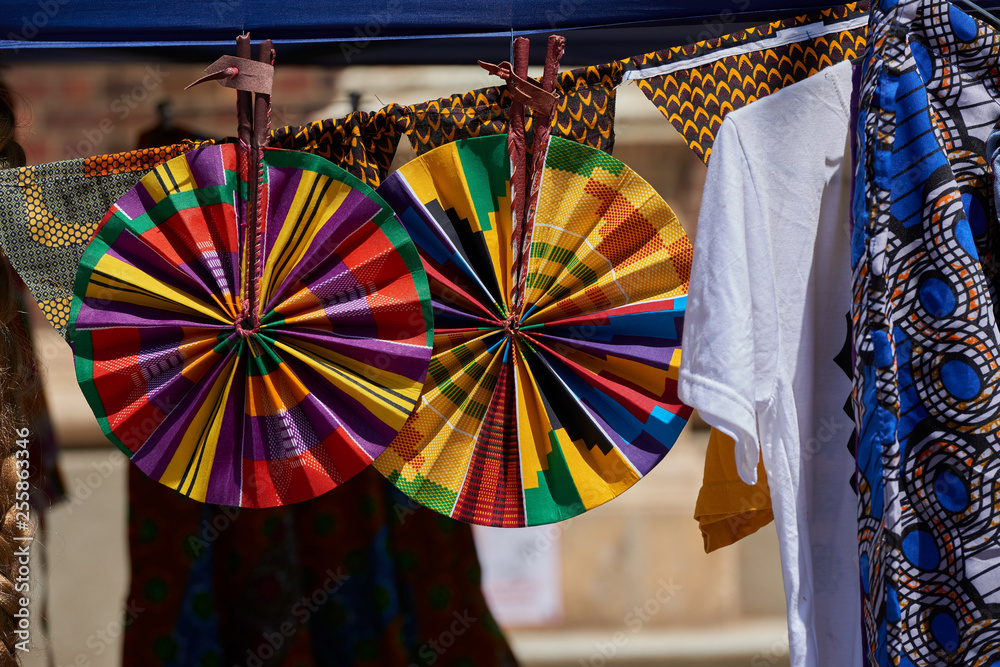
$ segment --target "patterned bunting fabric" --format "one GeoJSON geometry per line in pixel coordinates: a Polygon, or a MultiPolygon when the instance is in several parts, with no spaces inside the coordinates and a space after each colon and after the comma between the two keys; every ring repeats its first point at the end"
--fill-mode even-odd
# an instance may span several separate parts
{"type": "MultiPolygon", "coordinates": [[[[700,157],[707,161],[714,135],[726,113],[803,78],[832,63],[857,56],[864,48],[866,3],[857,3],[752,28],[715,39],[606,64],[562,72],[557,79],[558,103],[552,125],[552,133],[611,153],[614,143],[615,87],[633,78],[700,157]]],[[[182,152],[214,142],[194,143],[61,162],[0,172],[0,246],[33,294],[52,325],[65,336],[74,278],[80,256],[98,221],[108,207],[153,167],[182,152]]],[[[345,117],[278,129],[272,133],[271,146],[311,152],[332,160],[369,185],[377,187],[388,172],[401,133],[408,136],[418,155],[456,139],[506,133],[510,99],[505,85],[455,95],[407,107],[392,104],[375,112],[356,112],[345,117]]],[[[529,111],[526,120],[527,145],[531,150],[534,118],[529,111]]]]}
{"type": "MultiPolygon", "coordinates": [[[[0,247],[33,294],[51,325],[65,337],[70,309],[73,283],[82,253],[107,209],[154,167],[186,151],[216,143],[210,140],[64,161],[0,172],[0,247]]],[[[329,119],[280,128],[271,133],[271,147],[314,153],[333,161],[370,186],[377,187],[387,174],[401,134],[407,134],[419,154],[457,138],[506,133],[510,96],[505,86],[488,88],[408,107],[392,104],[375,112],[355,112],[342,119],[329,119]]],[[[553,127],[554,133],[610,152],[613,145],[614,89],[621,79],[620,63],[563,72],[556,81],[561,97],[553,127]]],[[[532,119],[529,113],[528,128],[532,130],[532,119]]]]}
{"type": "Polygon", "coordinates": [[[199,501],[245,507],[275,506],[311,498],[344,482],[377,457],[409,416],[423,383],[430,354],[431,321],[426,279],[417,252],[390,209],[369,187],[324,159],[304,153],[266,149],[262,165],[262,221],[246,220],[246,181],[240,178],[235,144],[224,144],[191,151],[154,169],[112,207],[81,260],[69,328],[79,382],[106,435],[148,475],[199,501]]]}
{"type": "MultiPolygon", "coordinates": [[[[506,86],[494,86],[398,109],[398,128],[409,137],[417,156],[454,140],[507,133],[511,97],[506,86]]],[[[552,135],[570,139],[610,153],[614,144],[615,87],[622,82],[622,63],[616,62],[605,65],[594,66],[563,72],[556,79],[556,93],[561,97],[553,112],[552,135]]],[[[533,145],[535,119],[530,109],[526,109],[525,126],[526,137],[525,141],[529,154],[533,145]]]]}
{"type": "Polygon", "coordinates": [[[23,168],[0,171],[0,247],[31,292],[51,325],[64,336],[69,319],[73,285],[80,257],[96,230],[100,221],[111,205],[154,167],[189,150],[215,142],[179,144],[124,153],[70,160],[23,168]]]}
{"type": "Polygon", "coordinates": [[[548,146],[527,268],[527,290],[522,307],[514,312],[509,299],[512,273],[510,171],[505,135],[457,141],[429,152],[393,173],[378,190],[395,210],[418,247],[429,277],[435,313],[434,353],[423,395],[413,415],[375,466],[399,488],[426,506],[466,522],[507,527],[542,524],[569,518],[619,495],[643,476],[667,453],[690,413],[676,398],[676,371],[692,247],[672,212],[652,188],[620,161],[592,148],[554,137],[548,146]]]}
{"type": "Polygon", "coordinates": [[[342,119],[329,119],[313,122],[303,126],[289,126],[272,131],[269,147],[309,152],[321,156],[342,167],[372,187],[377,187],[386,176],[396,151],[400,135],[397,126],[398,105],[392,104],[373,113],[360,111],[352,113],[342,119]]]}
{"type": "MultiPolygon", "coordinates": [[[[35,298],[50,324],[62,335],[66,335],[74,282],[80,259],[101,219],[111,206],[153,168],[187,151],[217,143],[213,141],[201,141],[63,161],[0,172],[0,247],[35,298]]],[[[388,112],[353,114],[344,119],[319,121],[303,126],[291,126],[272,131],[271,140],[274,147],[313,153],[332,160],[368,185],[377,186],[387,172],[398,143],[398,134],[388,112]]]]}
{"type": "Polygon", "coordinates": [[[868,3],[853,3],[755,27],[717,38],[634,57],[623,61],[625,80],[637,80],[640,88],[676,129],[699,158],[708,161],[715,135],[727,113],[803,79],[830,65],[860,56],[864,52],[868,3]]]}

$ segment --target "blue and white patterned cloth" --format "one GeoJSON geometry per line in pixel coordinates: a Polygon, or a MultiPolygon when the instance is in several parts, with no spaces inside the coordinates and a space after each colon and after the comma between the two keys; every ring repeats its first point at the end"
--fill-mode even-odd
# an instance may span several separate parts
{"type": "Polygon", "coordinates": [[[1000,665],[1000,337],[995,312],[998,234],[985,141],[1000,119],[1000,40],[995,32],[942,0],[903,0],[873,3],[860,99],[852,261],[854,274],[853,331],[856,355],[854,404],[858,429],[859,540],[867,663],[882,666],[946,665],[981,666],[1000,665]]]}

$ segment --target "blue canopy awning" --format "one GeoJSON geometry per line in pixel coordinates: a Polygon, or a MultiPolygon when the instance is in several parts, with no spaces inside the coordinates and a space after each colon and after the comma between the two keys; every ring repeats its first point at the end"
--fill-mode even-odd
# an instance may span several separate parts
{"type": "MultiPolygon", "coordinates": [[[[815,0],[703,0],[696,2],[633,0],[380,0],[278,0],[161,0],[153,3],[130,0],[3,0],[0,10],[0,60],[75,59],[156,59],[210,61],[222,52],[232,53],[235,35],[248,31],[255,41],[269,37],[277,44],[280,63],[350,64],[471,63],[478,58],[500,60],[508,58],[510,39],[515,36],[558,33],[566,34],[569,47],[563,64],[588,64],[712,38],[752,25],[832,6],[815,0]]],[[[991,10],[1000,9],[1000,0],[980,0],[977,4],[991,10]]],[[[532,61],[542,61],[544,46],[532,50],[532,61]]]]}
{"type": "Polygon", "coordinates": [[[599,27],[680,25],[717,31],[729,24],[797,14],[830,5],[814,0],[801,0],[791,3],[774,0],[704,0],[700,2],[665,2],[626,0],[596,2],[592,0],[508,0],[504,2],[457,0],[360,0],[325,2],[298,0],[162,0],[158,2],[136,2],[132,0],[5,0],[0,15],[0,49],[48,49],[126,47],[214,46],[231,44],[236,34],[249,30],[253,37],[274,39],[275,43],[325,43],[344,42],[361,46],[372,41],[453,37],[505,37],[599,27]]]}

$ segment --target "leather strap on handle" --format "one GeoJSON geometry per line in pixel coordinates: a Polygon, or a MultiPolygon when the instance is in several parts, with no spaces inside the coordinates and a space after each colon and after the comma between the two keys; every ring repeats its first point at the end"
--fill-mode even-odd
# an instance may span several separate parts
{"type": "Polygon", "coordinates": [[[483,61],[478,61],[479,65],[491,74],[498,76],[506,81],[508,89],[513,99],[534,111],[549,116],[560,97],[549,90],[545,90],[541,84],[531,79],[519,77],[514,71],[514,67],[506,61],[498,65],[487,63],[483,61]]]}
{"type": "MultiPolygon", "coordinates": [[[[250,290],[249,309],[254,332],[260,329],[260,281],[263,270],[262,242],[266,232],[264,210],[261,194],[261,186],[263,179],[263,150],[269,140],[268,135],[270,124],[270,85],[267,93],[259,92],[255,94],[252,141],[250,148],[250,177],[251,181],[250,202],[251,218],[254,222],[254,232],[248,243],[251,252],[249,258],[253,271],[250,277],[250,290]]],[[[273,63],[275,52],[271,40],[264,40],[259,44],[257,65],[266,66],[273,74],[273,63]]]]}
{"type": "MultiPolygon", "coordinates": [[[[559,96],[554,93],[559,67],[560,61],[565,49],[566,39],[559,35],[550,35],[548,39],[546,57],[543,73],[540,86],[544,93],[551,96],[554,100],[558,101],[559,96]]],[[[547,112],[551,114],[551,109],[547,112]]]]}
{"type": "Polygon", "coordinates": [[[271,40],[263,40],[258,47],[258,61],[253,64],[264,69],[269,73],[267,83],[266,90],[255,90],[254,134],[255,146],[260,149],[266,147],[269,141],[270,119],[270,101],[271,85],[273,78],[275,51],[271,40]]]}
{"type": "MultiPolygon", "coordinates": [[[[526,289],[527,266],[533,235],[533,223],[540,190],[541,180],[540,176],[544,168],[550,136],[553,108],[545,112],[537,112],[533,115],[535,121],[531,163],[527,165],[526,176],[528,185],[524,216],[524,229],[521,249],[517,255],[522,263],[518,273],[518,284],[515,289],[515,305],[518,312],[522,312],[524,305],[523,300],[526,289]]],[[[565,39],[558,35],[551,35],[548,40],[546,57],[541,84],[541,89],[548,94],[554,95],[560,60],[565,48],[565,39]]]]}
{"type": "Polygon", "coordinates": [[[495,65],[479,61],[481,67],[505,80],[512,99],[510,107],[507,140],[511,166],[511,200],[512,216],[511,253],[512,264],[510,296],[511,312],[507,314],[508,321],[521,315],[526,287],[527,269],[533,232],[531,228],[540,185],[539,175],[544,165],[553,113],[559,97],[555,92],[559,63],[565,47],[565,38],[553,34],[548,41],[545,64],[541,81],[537,82],[527,78],[529,44],[527,38],[518,38],[513,42],[514,65],[508,62],[495,65]],[[525,140],[525,107],[531,109],[535,123],[532,157],[528,161],[525,140]]]}
{"type": "MultiPolygon", "coordinates": [[[[507,141],[510,164],[510,174],[512,217],[512,230],[510,247],[512,276],[509,298],[512,310],[507,315],[509,319],[516,312],[518,277],[521,264],[519,254],[522,244],[524,221],[529,184],[526,177],[525,104],[514,96],[510,104],[507,141]]],[[[529,39],[519,36],[513,43],[513,52],[514,66],[507,68],[511,75],[523,79],[527,78],[529,47],[529,39]]]]}
{"type": "MultiPolygon", "coordinates": [[[[243,147],[250,148],[252,141],[252,94],[248,91],[238,89],[237,96],[238,138],[243,147]]],[[[237,36],[236,43],[237,57],[243,61],[249,61],[252,54],[252,49],[249,34],[237,36]]]]}
{"type": "Polygon", "coordinates": [[[241,178],[246,178],[248,189],[247,214],[242,224],[245,235],[245,255],[249,269],[246,275],[246,293],[235,323],[240,337],[258,331],[260,327],[259,303],[262,268],[262,241],[265,230],[261,193],[263,150],[269,142],[270,118],[270,96],[273,85],[275,51],[271,40],[264,40],[259,46],[257,60],[252,59],[252,47],[249,34],[236,37],[236,56],[223,56],[206,68],[206,75],[189,85],[185,89],[213,79],[224,86],[237,90],[238,148],[238,167],[241,178]]]}

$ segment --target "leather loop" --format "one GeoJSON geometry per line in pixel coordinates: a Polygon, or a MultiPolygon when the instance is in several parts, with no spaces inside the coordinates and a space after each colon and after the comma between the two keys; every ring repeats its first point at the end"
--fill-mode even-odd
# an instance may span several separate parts
{"type": "MultiPolygon", "coordinates": [[[[270,120],[270,85],[267,93],[258,93],[255,97],[254,124],[254,144],[258,149],[266,147],[269,140],[270,120]]],[[[258,59],[255,64],[266,64],[273,76],[273,64],[275,56],[272,40],[264,40],[258,46],[258,59]]]]}
{"type": "Polygon", "coordinates": [[[234,78],[240,73],[237,67],[228,67],[219,72],[208,74],[193,82],[183,89],[186,90],[201,83],[213,80],[218,80],[234,78]]]}
{"type": "Polygon", "coordinates": [[[272,90],[274,71],[273,65],[269,62],[262,62],[245,58],[227,55],[221,57],[205,69],[206,75],[187,86],[186,89],[207,81],[217,80],[221,85],[241,91],[270,95],[272,90]]]}

